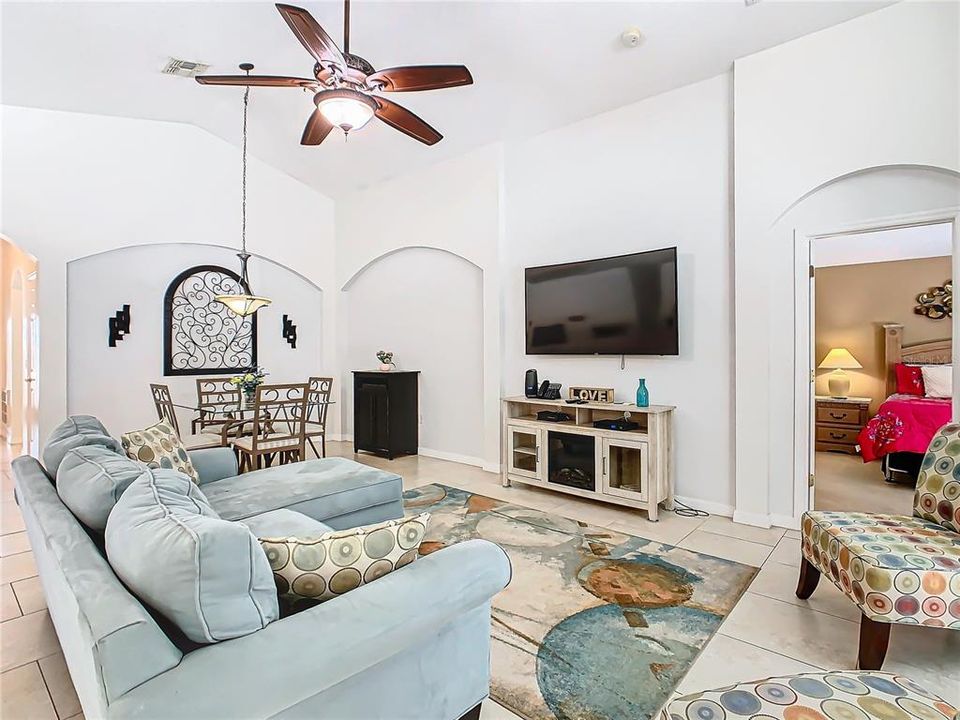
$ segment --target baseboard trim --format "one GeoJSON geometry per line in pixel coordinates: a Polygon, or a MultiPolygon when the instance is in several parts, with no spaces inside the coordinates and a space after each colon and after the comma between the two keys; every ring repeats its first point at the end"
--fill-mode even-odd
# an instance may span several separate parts
{"type": "Polygon", "coordinates": [[[676,500],[694,509],[704,511],[716,516],[731,517],[734,515],[734,507],[722,503],[677,495],[676,500]]]}
{"type": "Polygon", "coordinates": [[[484,462],[481,467],[485,471],[497,474],[501,473],[501,463],[492,463],[484,462]]]}
{"type": "Polygon", "coordinates": [[[770,520],[773,526],[780,527],[792,530],[800,530],[800,518],[791,516],[775,514],[770,514],[770,520]]]}
{"type": "Polygon", "coordinates": [[[418,447],[418,454],[437,459],[459,463],[477,467],[483,468],[485,462],[480,458],[422,447],[418,447]]]}
{"type": "Polygon", "coordinates": [[[772,524],[770,514],[752,513],[735,510],[732,517],[733,521],[739,523],[764,528],[770,528],[772,524]]]}

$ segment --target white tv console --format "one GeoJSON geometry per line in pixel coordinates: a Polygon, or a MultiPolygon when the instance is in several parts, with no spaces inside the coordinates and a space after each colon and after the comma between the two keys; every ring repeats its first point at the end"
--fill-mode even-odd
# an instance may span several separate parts
{"type": "Polygon", "coordinates": [[[645,407],[613,403],[568,404],[564,401],[515,396],[502,399],[502,423],[503,433],[501,469],[503,486],[518,482],[578,496],[645,510],[650,521],[658,520],[658,506],[662,502],[666,509],[672,509],[674,495],[672,425],[674,407],[660,405],[645,407]],[[637,430],[621,431],[594,428],[592,424],[595,420],[621,418],[626,411],[631,414],[630,420],[641,424],[637,430]],[[561,422],[537,421],[536,416],[540,410],[562,411],[571,416],[572,420],[561,422]]]}

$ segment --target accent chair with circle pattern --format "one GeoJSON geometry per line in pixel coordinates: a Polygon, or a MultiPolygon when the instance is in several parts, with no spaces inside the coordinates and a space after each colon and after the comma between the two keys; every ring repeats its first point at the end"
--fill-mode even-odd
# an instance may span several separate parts
{"type": "Polygon", "coordinates": [[[661,720],[960,720],[957,708],[909,678],[899,675],[875,672],[831,671],[770,678],[743,683],[683,696],[668,703],[661,714],[661,720]]]}
{"type": "Polygon", "coordinates": [[[880,670],[886,653],[891,625],[897,623],[960,630],[960,424],[947,424],[936,433],[923,459],[916,486],[913,516],[823,511],[805,512],[801,520],[802,558],[796,597],[806,600],[815,590],[821,574],[825,575],[861,609],[858,667],[864,670],[880,670]]]}

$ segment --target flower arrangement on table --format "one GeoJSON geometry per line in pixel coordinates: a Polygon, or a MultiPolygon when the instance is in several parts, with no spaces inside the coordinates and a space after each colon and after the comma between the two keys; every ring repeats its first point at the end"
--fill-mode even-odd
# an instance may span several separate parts
{"type": "Polygon", "coordinates": [[[380,367],[380,371],[390,371],[393,367],[393,352],[383,350],[379,350],[376,355],[381,364],[380,367]]]}
{"type": "Polygon", "coordinates": [[[232,385],[237,386],[243,393],[245,401],[248,406],[252,405],[254,401],[257,387],[263,383],[265,378],[269,374],[261,367],[250,368],[245,374],[232,377],[228,380],[232,385]]]}

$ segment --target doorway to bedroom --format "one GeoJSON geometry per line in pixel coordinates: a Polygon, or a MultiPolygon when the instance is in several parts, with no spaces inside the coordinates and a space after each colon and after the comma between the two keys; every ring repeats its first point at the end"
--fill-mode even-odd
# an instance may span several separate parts
{"type": "Polygon", "coordinates": [[[820,237],[811,240],[811,342],[813,373],[811,377],[811,474],[815,479],[810,498],[813,509],[908,514],[913,505],[913,490],[922,455],[936,430],[952,418],[952,223],[933,223],[851,234],[820,237]]]}

